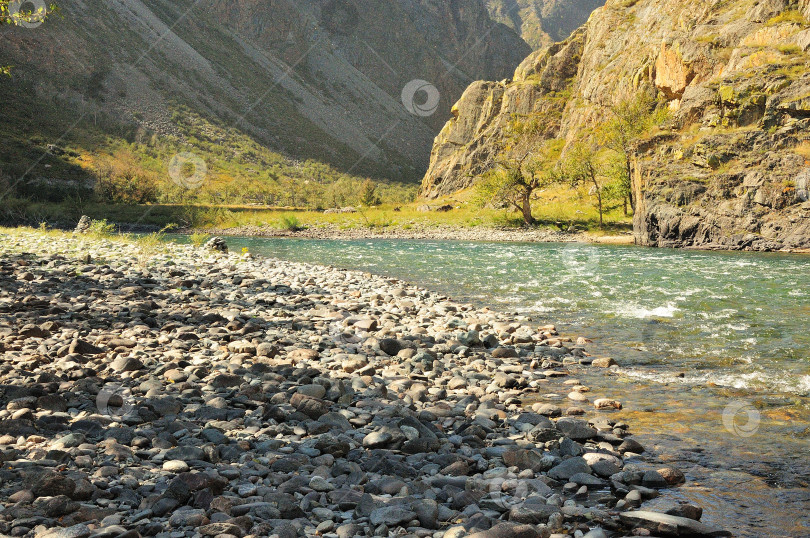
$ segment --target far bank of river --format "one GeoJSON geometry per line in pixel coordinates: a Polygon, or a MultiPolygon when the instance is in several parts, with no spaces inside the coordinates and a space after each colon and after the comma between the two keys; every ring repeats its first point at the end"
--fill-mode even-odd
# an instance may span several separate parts
{"type": "MultiPolygon", "coordinates": [[[[334,240],[338,241],[355,240],[409,240],[497,242],[520,243],[579,243],[603,245],[635,245],[634,233],[627,231],[617,231],[613,233],[605,233],[589,231],[564,231],[547,228],[535,228],[496,226],[457,226],[440,224],[430,225],[425,224],[381,226],[358,226],[330,224],[315,226],[304,226],[298,229],[282,229],[271,226],[244,226],[225,228],[215,228],[200,230],[213,235],[239,237],[334,240]]],[[[720,245],[705,245],[684,250],[727,251],[727,247],[720,245]]],[[[810,253],[810,249],[793,249],[780,252],[805,254],[810,253]]],[[[191,233],[198,230],[183,230],[184,233],[191,233]]]]}

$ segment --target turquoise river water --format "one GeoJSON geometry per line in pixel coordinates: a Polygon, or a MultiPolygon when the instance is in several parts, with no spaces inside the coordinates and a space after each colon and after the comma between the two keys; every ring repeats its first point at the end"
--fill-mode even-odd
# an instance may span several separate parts
{"type": "MultiPolygon", "coordinates": [[[[562,334],[590,337],[592,353],[615,357],[621,367],[618,373],[591,379],[594,386],[608,387],[603,395],[620,399],[625,405],[621,415],[660,458],[681,468],[688,476],[688,485],[666,493],[665,500],[685,499],[705,507],[704,520],[732,530],[738,536],[810,537],[810,256],[751,253],[715,253],[617,246],[394,240],[325,241],[252,238],[226,238],[232,251],[247,247],[253,254],[366,271],[410,281],[462,301],[528,316],[538,323],[555,323],[562,334]]],[[[582,371],[584,379],[595,374],[582,371]]]]}

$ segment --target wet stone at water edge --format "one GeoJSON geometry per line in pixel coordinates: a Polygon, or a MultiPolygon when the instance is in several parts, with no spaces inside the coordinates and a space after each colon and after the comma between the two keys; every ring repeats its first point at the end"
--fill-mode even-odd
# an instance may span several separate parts
{"type": "Polygon", "coordinates": [[[456,303],[419,288],[372,275],[168,244],[143,261],[138,243],[18,230],[0,233],[0,399],[0,450],[3,459],[0,534],[28,538],[321,536],[514,537],[663,535],[724,536],[725,532],[699,522],[702,508],[683,504],[650,510],[645,503],[686,480],[681,471],[647,456],[621,419],[620,391],[610,388],[607,361],[592,367],[585,348],[545,324],[456,303]]]}

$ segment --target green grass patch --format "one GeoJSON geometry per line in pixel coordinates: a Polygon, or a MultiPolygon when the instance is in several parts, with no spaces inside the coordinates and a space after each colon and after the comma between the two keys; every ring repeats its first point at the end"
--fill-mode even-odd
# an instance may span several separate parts
{"type": "Polygon", "coordinates": [[[196,232],[189,235],[189,240],[191,244],[198,248],[203,246],[211,237],[209,234],[205,233],[196,232]]]}
{"type": "Polygon", "coordinates": [[[767,21],[767,26],[772,26],[782,24],[799,24],[805,26],[809,26],[808,21],[801,11],[795,9],[786,11],[774,17],[767,21]]]}
{"type": "Polygon", "coordinates": [[[777,47],[781,53],[789,55],[794,55],[801,54],[803,51],[799,46],[795,45],[781,45],[777,47]]]}

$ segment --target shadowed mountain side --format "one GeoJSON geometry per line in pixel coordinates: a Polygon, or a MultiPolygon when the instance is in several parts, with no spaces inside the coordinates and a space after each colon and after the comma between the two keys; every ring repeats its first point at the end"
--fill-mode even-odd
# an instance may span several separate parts
{"type": "Polygon", "coordinates": [[[565,40],[572,32],[585,23],[593,10],[605,4],[605,0],[485,0],[493,19],[502,22],[520,34],[535,50],[556,42],[565,40]]]}
{"type": "MultiPolygon", "coordinates": [[[[180,105],[210,121],[234,128],[293,159],[313,158],[347,171],[399,180],[417,180],[423,172],[433,136],[445,120],[450,106],[471,81],[481,78],[505,79],[531,50],[513,31],[492,21],[481,1],[435,3],[426,1],[384,2],[378,0],[294,1],[126,0],[111,3],[94,0],[60,5],[61,13],[37,28],[3,27],[0,60],[15,65],[13,82],[3,81],[11,94],[24,93],[31,102],[59,103],[59,113],[70,124],[83,117],[107,119],[120,130],[138,130],[146,135],[183,136],[174,119],[180,105]],[[403,101],[402,91],[416,78],[436,86],[440,98],[434,109],[416,116],[403,101]]],[[[427,97],[421,92],[407,98],[418,105],[427,97]]]]}

